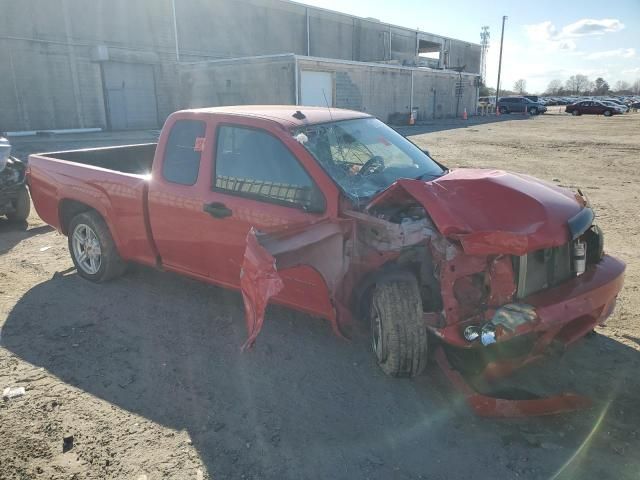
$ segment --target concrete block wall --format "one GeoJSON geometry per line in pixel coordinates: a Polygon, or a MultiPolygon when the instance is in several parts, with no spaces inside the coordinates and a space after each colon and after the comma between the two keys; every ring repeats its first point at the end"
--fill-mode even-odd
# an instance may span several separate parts
{"type": "Polygon", "coordinates": [[[323,60],[299,58],[298,63],[300,69],[334,72],[334,99],[336,107],[368,112],[384,121],[389,121],[391,115],[401,113],[409,115],[411,105],[418,108],[418,120],[427,120],[460,117],[466,107],[468,114],[474,113],[477,100],[477,92],[474,82],[475,76],[434,70],[398,68],[370,65],[340,63],[323,60]],[[411,79],[413,71],[413,103],[411,99],[411,79]],[[456,83],[461,85],[460,96],[457,95],[456,83]]]}
{"type": "Polygon", "coordinates": [[[96,127],[107,128],[106,113],[100,63],[94,56],[97,46],[107,47],[111,61],[153,64],[156,85],[159,123],[176,107],[177,80],[170,3],[166,1],[143,0],[132,2],[120,0],[23,0],[19,2],[3,2],[0,17],[0,64],[2,68],[0,78],[0,131],[8,131],[96,127]]]}
{"type": "Polygon", "coordinates": [[[180,50],[187,55],[203,55],[210,59],[242,57],[286,53],[306,54],[306,25],[305,8],[294,4],[270,0],[178,0],[176,4],[180,50]]]}
{"type": "Polygon", "coordinates": [[[99,127],[105,124],[104,108],[99,65],[91,62],[86,48],[72,47],[51,43],[36,43],[22,40],[0,39],[0,64],[4,66],[0,81],[0,131],[33,130],[55,128],[99,127]]]}
{"type": "Polygon", "coordinates": [[[342,15],[329,12],[311,10],[310,13],[309,25],[310,23],[310,55],[312,56],[350,60],[354,59],[357,54],[354,43],[356,34],[354,31],[354,22],[352,18],[342,15]]]}
{"type": "Polygon", "coordinates": [[[453,72],[425,71],[417,70],[414,74],[414,107],[418,107],[418,121],[447,118],[460,117],[466,107],[469,116],[476,111],[477,100],[477,90],[474,83],[475,77],[468,75],[459,75],[453,72]],[[460,96],[457,95],[456,84],[461,84],[460,96]]]}
{"type": "Polygon", "coordinates": [[[181,65],[180,95],[179,102],[182,108],[190,108],[247,104],[295,104],[295,88],[294,63],[293,56],[285,56],[280,58],[270,59],[238,60],[204,62],[197,65],[181,65]]]}
{"type": "MultiPolygon", "coordinates": [[[[170,112],[182,107],[176,51],[171,0],[21,0],[3,2],[0,11],[0,103],[0,130],[8,131],[108,126],[101,74],[101,61],[114,61],[153,65],[159,126],[170,112]],[[96,51],[109,52],[105,60],[96,51]]],[[[182,62],[249,56],[291,53],[324,57],[365,62],[391,62],[410,64],[415,62],[416,40],[426,33],[281,0],[176,0],[178,43],[182,62]]],[[[350,72],[360,80],[352,81],[362,93],[362,105],[380,112],[389,107],[398,108],[402,101],[382,96],[375,101],[365,99],[376,97],[378,85],[389,85],[389,78],[403,78],[403,74],[381,73],[369,81],[360,77],[365,74],[350,72]]],[[[467,70],[479,69],[480,57],[479,46],[447,39],[450,56],[467,65],[467,70]]],[[[278,84],[273,97],[255,98],[260,104],[282,96],[288,85],[278,84]]],[[[271,80],[265,77],[262,87],[254,91],[270,92],[271,80]]],[[[234,84],[246,83],[242,69],[238,67],[239,79],[234,84]]],[[[404,82],[394,82],[402,85],[395,95],[404,99],[404,82]]],[[[232,94],[223,90],[219,98],[232,98],[232,94]]],[[[243,92],[242,98],[252,98],[253,92],[243,92]]],[[[345,103],[359,103],[358,95],[345,103]]],[[[444,37],[430,35],[431,39],[444,41],[444,37]]],[[[227,76],[233,76],[229,66],[227,76]]]]}

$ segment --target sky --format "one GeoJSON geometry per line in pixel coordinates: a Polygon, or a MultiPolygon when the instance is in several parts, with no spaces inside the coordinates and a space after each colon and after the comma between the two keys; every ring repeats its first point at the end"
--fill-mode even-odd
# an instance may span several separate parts
{"type": "Polygon", "coordinates": [[[373,17],[385,22],[480,44],[480,31],[482,26],[489,25],[491,38],[487,61],[487,85],[495,87],[497,75],[502,16],[507,15],[503,53],[501,88],[512,88],[515,81],[521,78],[525,79],[529,93],[542,93],[552,79],[564,81],[573,74],[585,74],[592,80],[601,76],[613,87],[620,79],[630,83],[640,78],[640,0],[584,0],[580,1],[540,0],[533,2],[490,0],[483,2],[471,0],[438,1],[424,0],[298,0],[299,2],[364,17],[373,17]]]}

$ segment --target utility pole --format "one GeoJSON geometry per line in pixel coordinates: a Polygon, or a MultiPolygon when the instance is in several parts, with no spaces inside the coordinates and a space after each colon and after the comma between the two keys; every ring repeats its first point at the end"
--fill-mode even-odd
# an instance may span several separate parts
{"type": "Polygon", "coordinates": [[[177,22],[176,9],[175,0],[171,0],[172,11],[173,17],[174,37],[175,43],[175,47],[176,63],[180,63],[179,41],[178,38],[177,22]]]}
{"type": "Polygon", "coordinates": [[[496,95],[496,106],[498,101],[500,89],[500,79],[501,73],[502,57],[503,47],[504,33],[505,23],[508,17],[503,15],[502,20],[502,26],[500,46],[499,59],[499,64],[497,80],[496,95]]]}

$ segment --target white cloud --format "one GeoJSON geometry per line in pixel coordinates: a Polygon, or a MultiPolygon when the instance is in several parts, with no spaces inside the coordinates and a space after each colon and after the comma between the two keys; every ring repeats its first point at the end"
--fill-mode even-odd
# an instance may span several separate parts
{"type": "Polygon", "coordinates": [[[603,19],[599,20],[591,19],[582,19],[563,27],[560,34],[565,38],[570,37],[575,37],[597,35],[602,35],[606,33],[612,33],[622,30],[625,26],[619,19],[603,19]]]}
{"type": "Polygon", "coordinates": [[[529,37],[532,41],[540,44],[548,50],[566,50],[571,51],[575,50],[576,45],[572,38],[588,36],[602,35],[608,33],[616,32],[624,28],[624,24],[618,19],[582,19],[558,29],[551,21],[542,22],[538,24],[526,25],[525,29],[529,37]]]}
{"type": "Polygon", "coordinates": [[[619,48],[613,50],[594,52],[585,56],[586,59],[592,60],[606,58],[631,58],[635,56],[636,52],[634,48],[619,48]]]}
{"type": "Polygon", "coordinates": [[[576,46],[575,42],[573,40],[564,38],[558,31],[551,21],[546,21],[539,24],[530,25],[526,25],[525,28],[528,35],[531,40],[544,46],[549,50],[575,50],[576,46]]]}

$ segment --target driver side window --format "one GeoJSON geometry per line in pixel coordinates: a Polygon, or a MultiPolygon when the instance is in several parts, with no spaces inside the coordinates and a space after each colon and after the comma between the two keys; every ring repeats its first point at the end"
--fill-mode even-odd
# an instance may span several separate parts
{"type": "Polygon", "coordinates": [[[232,126],[221,126],[218,130],[213,186],[215,190],[265,201],[317,211],[324,208],[324,200],[317,186],[295,157],[279,139],[264,131],[251,128],[232,126]]]}

